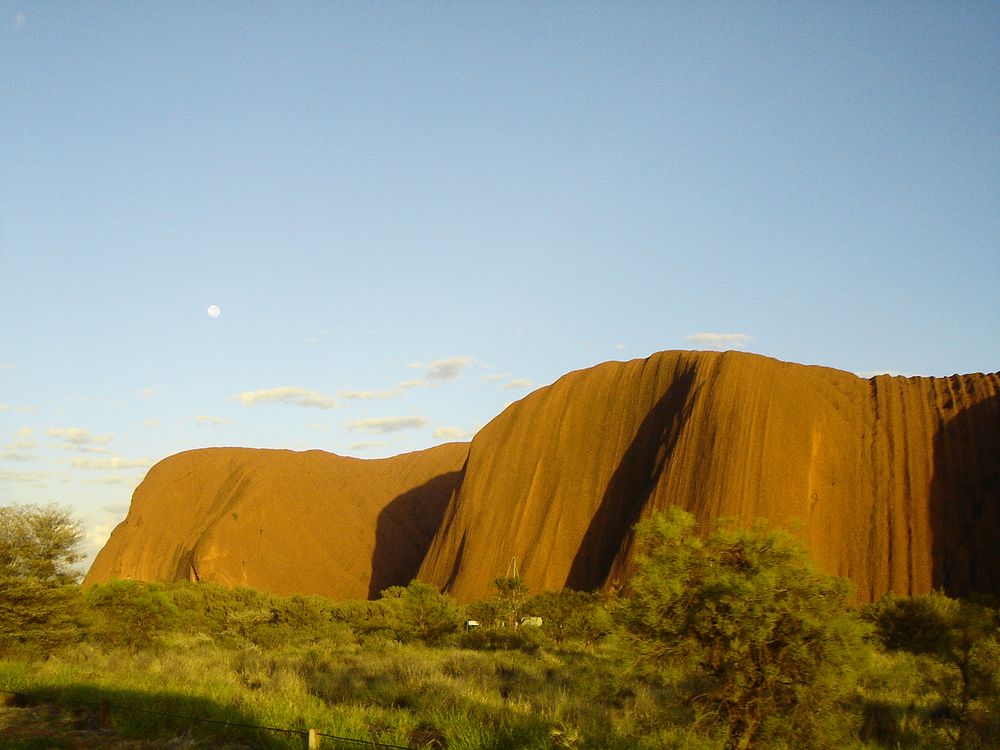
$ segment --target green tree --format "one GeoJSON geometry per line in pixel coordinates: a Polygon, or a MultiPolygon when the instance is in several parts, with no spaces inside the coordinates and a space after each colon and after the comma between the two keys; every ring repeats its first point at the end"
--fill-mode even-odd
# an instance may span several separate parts
{"type": "Polygon", "coordinates": [[[453,599],[433,585],[413,579],[405,588],[397,586],[384,590],[381,595],[383,601],[394,608],[397,634],[405,638],[413,637],[428,643],[439,640],[443,635],[457,630],[460,618],[459,610],[453,599]]]}
{"type": "Polygon", "coordinates": [[[543,592],[528,599],[523,609],[528,613],[542,618],[544,632],[559,644],[567,640],[577,640],[590,645],[610,632],[613,626],[611,619],[599,595],[591,592],[575,591],[567,589],[560,592],[543,592]]]}
{"type": "Polygon", "coordinates": [[[115,580],[89,588],[86,601],[98,617],[92,628],[97,636],[107,643],[132,649],[147,648],[158,645],[163,636],[176,622],[177,610],[165,595],[162,585],[129,580],[115,580]]]}
{"type": "Polygon", "coordinates": [[[853,689],[852,675],[863,652],[864,625],[848,607],[849,583],[816,573],[801,547],[788,536],[759,526],[750,530],[720,529],[703,541],[696,534],[693,516],[673,507],[666,515],[658,515],[637,526],[637,569],[624,598],[621,615],[640,669],[665,677],[699,713],[701,722],[721,725],[727,750],[742,750],[777,741],[803,747],[823,746],[837,731],[845,734],[851,722],[836,717],[843,697],[853,689]],[[674,671],[679,661],[686,664],[685,673],[677,680],[674,671]]]}
{"type": "Polygon", "coordinates": [[[982,714],[989,714],[982,702],[997,695],[998,641],[1000,630],[996,611],[992,606],[951,598],[940,592],[933,591],[924,595],[911,598],[889,594],[873,608],[873,617],[878,635],[886,648],[929,657],[951,670],[956,677],[956,687],[947,698],[949,710],[937,713],[938,718],[950,724],[950,734],[956,748],[966,748],[994,746],[987,743],[998,739],[997,730],[982,714]]]}
{"type": "Polygon", "coordinates": [[[76,617],[78,613],[78,585],[81,572],[73,566],[83,558],[78,549],[83,536],[80,526],[67,510],[52,506],[0,506],[0,653],[20,649],[44,652],[72,640],[78,632],[76,617]]]}

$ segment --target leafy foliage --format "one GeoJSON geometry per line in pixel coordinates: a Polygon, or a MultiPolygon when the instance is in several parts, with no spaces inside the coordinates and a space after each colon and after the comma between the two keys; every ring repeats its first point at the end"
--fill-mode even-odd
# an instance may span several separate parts
{"type": "Polygon", "coordinates": [[[160,585],[124,580],[117,580],[93,587],[87,593],[87,602],[98,618],[92,629],[104,641],[132,649],[157,645],[162,635],[176,617],[177,610],[165,595],[160,585]]]}
{"type": "Polygon", "coordinates": [[[636,572],[620,612],[641,671],[670,680],[701,713],[702,724],[722,723],[726,748],[748,748],[779,739],[813,747],[830,731],[820,723],[838,710],[838,701],[852,689],[858,654],[863,653],[863,627],[848,607],[849,586],[846,581],[816,574],[801,548],[785,535],[759,527],[751,530],[722,529],[702,541],[696,534],[693,516],[675,508],[666,515],[658,515],[636,528],[639,547],[636,572]],[[681,680],[675,677],[677,661],[688,662],[681,680]]]}
{"type": "Polygon", "coordinates": [[[405,587],[392,587],[382,592],[382,601],[392,607],[396,632],[405,637],[412,637],[427,643],[437,642],[445,635],[456,631],[460,621],[460,614],[457,606],[451,597],[441,592],[436,586],[414,579],[405,587]]]}
{"type": "Polygon", "coordinates": [[[923,596],[908,598],[889,595],[871,609],[869,615],[884,646],[889,649],[929,657],[945,668],[952,677],[943,686],[944,699],[942,709],[935,712],[935,717],[946,726],[951,744],[957,748],[995,747],[1000,740],[1000,726],[990,717],[995,709],[1000,661],[1000,625],[995,608],[981,603],[952,599],[939,592],[931,592],[923,596]]]}
{"type": "Polygon", "coordinates": [[[73,566],[83,558],[78,549],[82,539],[82,532],[79,523],[73,519],[69,511],[53,506],[0,506],[0,577],[29,580],[43,586],[55,586],[78,582],[81,573],[73,566]]]}
{"type": "Polygon", "coordinates": [[[82,538],[80,526],[67,511],[54,506],[0,506],[0,653],[22,650],[48,651],[75,638],[78,632],[77,621],[79,571],[73,567],[82,557],[78,548],[82,538]]]}

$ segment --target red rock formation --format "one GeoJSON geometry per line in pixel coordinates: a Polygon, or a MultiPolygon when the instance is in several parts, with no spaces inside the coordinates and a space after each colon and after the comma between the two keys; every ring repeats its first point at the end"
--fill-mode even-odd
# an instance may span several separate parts
{"type": "Polygon", "coordinates": [[[956,593],[979,590],[1000,594],[995,552],[1000,524],[1000,376],[994,374],[928,378],[879,377],[869,380],[828,368],[800,366],[746,353],[664,352],[641,361],[613,362],[569,374],[508,408],[466,445],[451,445],[379,461],[364,461],[325,454],[216,449],[180,454],[156,465],[136,492],[131,512],[96,560],[87,582],[122,576],[150,579],[199,578],[256,586],[280,593],[303,590],[343,598],[371,595],[418,574],[464,600],[487,596],[514,556],[530,590],[614,587],[630,574],[630,529],[638,519],[674,503],[691,510],[705,529],[722,516],[748,525],[761,516],[780,526],[793,526],[824,571],[853,578],[862,601],[891,590],[910,594],[941,585],[956,593]]]}
{"type": "Polygon", "coordinates": [[[468,446],[456,443],[378,461],[347,458],[318,451],[302,452],[232,448],[194,450],[172,456],[155,465],[135,492],[128,516],[115,530],[87,573],[86,584],[118,578],[145,580],[205,580],[230,585],[246,585],[280,594],[311,593],[340,598],[376,598],[381,589],[414,577],[450,496],[459,481],[468,446]]]}

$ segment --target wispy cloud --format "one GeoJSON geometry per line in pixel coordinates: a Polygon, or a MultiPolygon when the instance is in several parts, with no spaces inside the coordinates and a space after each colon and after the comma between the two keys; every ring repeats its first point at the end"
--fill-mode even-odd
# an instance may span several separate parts
{"type": "Polygon", "coordinates": [[[342,389],[337,392],[338,397],[345,400],[385,400],[401,396],[402,392],[398,390],[364,390],[342,389]]]}
{"type": "Polygon", "coordinates": [[[14,18],[12,22],[12,28],[15,30],[19,30],[24,28],[27,22],[26,15],[22,13],[18,13],[14,18]]]}
{"type": "Polygon", "coordinates": [[[414,380],[409,380],[403,381],[398,384],[398,387],[403,389],[424,388],[429,388],[434,386],[434,384],[422,379],[416,379],[414,380]]]}
{"type": "Polygon", "coordinates": [[[233,395],[231,398],[249,406],[264,402],[281,403],[303,407],[326,409],[336,408],[340,405],[335,398],[314,390],[291,386],[274,387],[276,388],[247,391],[233,395]]]}
{"type": "Polygon", "coordinates": [[[0,403],[0,413],[4,412],[23,413],[27,413],[36,411],[37,407],[31,406],[23,406],[6,404],[0,403]]]}
{"type": "Polygon", "coordinates": [[[145,427],[156,427],[161,424],[161,420],[158,418],[150,418],[142,421],[141,425],[145,427]]]}
{"type": "Polygon", "coordinates": [[[483,376],[481,380],[488,382],[499,382],[511,377],[513,375],[510,373],[496,373],[494,374],[488,374],[483,376]]]}
{"type": "Polygon", "coordinates": [[[474,433],[461,428],[445,426],[437,428],[432,435],[436,439],[459,440],[472,437],[474,433]]]}
{"type": "Polygon", "coordinates": [[[418,429],[427,425],[429,421],[427,417],[419,416],[405,416],[401,417],[389,417],[360,419],[347,422],[347,429],[352,432],[356,431],[377,434],[383,434],[410,429],[418,429]]]}
{"type": "Polygon", "coordinates": [[[36,484],[43,484],[54,477],[49,472],[21,472],[0,470],[0,482],[12,482],[36,484]]]}
{"type": "Polygon", "coordinates": [[[425,378],[430,381],[440,381],[458,379],[466,369],[476,361],[471,357],[462,355],[432,361],[425,363],[411,363],[409,367],[426,371],[425,378]]]}
{"type": "Polygon", "coordinates": [[[685,340],[701,348],[717,350],[730,349],[743,349],[752,339],[751,335],[743,333],[720,333],[704,332],[690,335],[685,337],[685,340]]]}
{"type": "Polygon", "coordinates": [[[362,451],[369,450],[386,446],[388,444],[383,441],[363,441],[352,443],[348,448],[353,451],[362,451]]]}
{"type": "Polygon", "coordinates": [[[0,370],[13,369],[17,366],[14,363],[8,362],[0,362],[0,370]]]}
{"type": "Polygon", "coordinates": [[[160,389],[153,387],[148,387],[140,390],[138,394],[144,398],[150,399],[155,398],[161,395],[160,389]]]}
{"type": "Polygon", "coordinates": [[[112,456],[105,458],[75,458],[71,459],[71,465],[75,468],[90,470],[120,470],[142,468],[147,468],[153,465],[153,460],[145,458],[137,459],[128,459],[118,456],[112,456]]]}
{"type": "Polygon", "coordinates": [[[85,452],[94,446],[105,445],[113,441],[113,435],[96,435],[84,428],[53,428],[48,430],[48,436],[60,438],[60,443],[57,447],[85,452]]]}
{"type": "Polygon", "coordinates": [[[38,456],[33,452],[37,447],[36,441],[23,439],[13,441],[4,446],[3,450],[0,454],[0,458],[10,461],[27,462],[38,460],[38,456]]]}
{"type": "Polygon", "coordinates": [[[138,486],[143,480],[143,475],[133,476],[119,476],[110,475],[93,479],[85,479],[84,484],[108,485],[119,485],[134,488],[138,486]]]}
{"type": "Polygon", "coordinates": [[[503,384],[500,388],[507,389],[529,389],[533,387],[533,385],[531,381],[525,378],[514,378],[503,384]]]}
{"type": "Polygon", "coordinates": [[[235,420],[209,415],[200,415],[195,417],[196,424],[200,426],[217,426],[231,423],[235,420]]]}

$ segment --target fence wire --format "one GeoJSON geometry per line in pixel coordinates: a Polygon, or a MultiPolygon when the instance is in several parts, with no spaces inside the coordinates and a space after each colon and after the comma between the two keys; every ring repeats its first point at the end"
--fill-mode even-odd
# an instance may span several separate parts
{"type": "MultiPolygon", "coordinates": [[[[113,703],[105,700],[93,701],[75,698],[56,700],[50,695],[33,694],[29,692],[0,689],[0,693],[17,697],[25,701],[24,706],[36,703],[46,703],[60,705],[92,706],[101,709],[115,709],[120,711],[153,715],[193,722],[221,725],[227,727],[298,735],[307,739],[309,735],[309,730],[294,729],[248,724],[221,719],[193,716],[113,703]]],[[[375,750],[410,750],[406,747],[378,741],[344,737],[316,730],[315,735],[341,743],[346,743],[375,750]]]]}

